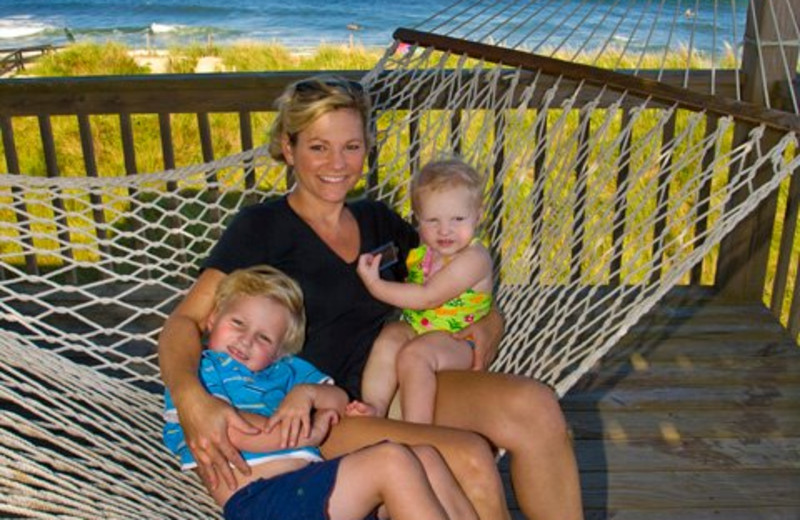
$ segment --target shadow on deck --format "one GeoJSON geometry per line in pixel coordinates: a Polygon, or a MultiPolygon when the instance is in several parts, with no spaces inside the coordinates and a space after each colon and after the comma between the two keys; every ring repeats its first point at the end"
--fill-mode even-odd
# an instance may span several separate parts
{"type": "MultiPolygon", "coordinates": [[[[763,304],[730,304],[694,290],[674,294],[650,313],[613,350],[564,397],[561,403],[574,434],[587,520],[612,519],[629,520],[800,519],[800,375],[800,349],[763,304]]],[[[508,467],[506,459],[500,463],[507,483],[508,467]]],[[[509,504],[517,508],[509,487],[509,504]]],[[[525,518],[515,508],[514,519],[525,518]]]]}

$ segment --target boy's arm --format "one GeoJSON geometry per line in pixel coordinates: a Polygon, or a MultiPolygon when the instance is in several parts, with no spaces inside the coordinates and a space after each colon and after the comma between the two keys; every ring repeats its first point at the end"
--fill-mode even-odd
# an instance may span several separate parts
{"type": "MultiPolygon", "coordinates": [[[[280,431],[269,431],[269,417],[249,412],[238,411],[240,415],[249,423],[262,430],[259,435],[245,434],[234,428],[228,429],[228,435],[231,442],[237,450],[258,453],[266,453],[283,449],[280,431]]],[[[300,436],[297,441],[296,447],[319,446],[325,439],[332,425],[338,423],[339,415],[335,410],[318,410],[313,417],[310,433],[307,437],[300,436]]]]}
{"type": "Polygon", "coordinates": [[[281,403],[278,409],[269,420],[269,432],[280,426],[281,432],[281,448],[296,447],[299,438],[309,436],[311,429],[311,409],[330,409],[342,414],[348,401],[347,395],[342,388],[329,384],[298,384],[292,388],[281,403]]]}
{"type": "Polygon", "coordinates": [[[471,246],[423,285],[387,281],[380,278],[377,259],[369,255],[363,255],[359,258],[357,270],[369,292],[378,299],[399,308],[416,309],[427,309],[436,308],[474,286],[492,273],[492,260],[487,250],[481,246],[471,246]]]}
{"type": "Polygon", "coordinates": [[[304,385],[309,387],[313,394],[313,407],[316,409],[331,409],[342,414],[349,400],[345,391],[341,388],[333,384],[309,384],[311,385],[304,385]]]}

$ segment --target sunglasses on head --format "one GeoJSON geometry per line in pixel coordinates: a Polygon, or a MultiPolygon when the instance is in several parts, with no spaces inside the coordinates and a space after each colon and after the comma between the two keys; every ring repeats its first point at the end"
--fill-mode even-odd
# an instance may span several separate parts
{"type": "Polygon", "coordinates": [[[317,79],[303,80],[296,83],[294,89],[296,93],[319,92],[326,92],[321,86],[345,90],[345,91],[361,95],[364,91],[363,86],[358,81],[332,78],[330,79],[317,79]]]}

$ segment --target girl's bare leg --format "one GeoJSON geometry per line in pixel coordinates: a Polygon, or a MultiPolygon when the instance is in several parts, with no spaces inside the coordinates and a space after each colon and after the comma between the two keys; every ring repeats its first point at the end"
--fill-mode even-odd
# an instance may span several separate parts
{"type": "Polygon", "coordinates": [[[415,333],[409,325],[403,322],[394,322],[386,324],[375,341],[362,376],[362,400],[372,406],[380,417],[385,417],[397,387],[396,361],[400,351],[408,341],[415,337],[415,333]]]}
{"type": "Polygon", "coordinates": [[[516,497],[521,509],[530,519],[539,520],[559,519],[570,520],[582,518],[581,494],[577,466],[566,423],[556,398],[548,387],[526,377],[485,372],[445,371],[437,375],[438,386],[435,423],[478,432],[495,444],[508,450],[511,458],[511,475],[516,497]]]}
{"type": "Polygon", "coordinates": [[[386,510],[392,520],[417,520],[421,519],[444,520],[450,519],[434,493],[428,480],[422,463],[410,449],[402,445],[393,443],[381,443],[342,457],[338,471],[334,488],[329,501],[328,512],[332,520],[363,518],[381,504],[385,505],[386,510]]]}
{"type": "Polygon", "coordinates": [[[478,520],[477,514],[444,460],[436,449],[431,446],[412,446],[411,449],[423,465],[426,474],[436,496],[450,518],[456,520],[478,520]]]}
{"type": "Polygon", "coordinates": [[[431,332],[416,337],[404,346],[397,357],[397,371],[403,419],[411,422],[433,424],[435,397],[437,385],[436,373],[442,370],[465,369],[470,367],[472,360],[472,350],[465,341],[456,339],[443,332],[431,332]]]}
{"type": "Polygon", "coordinates": [[[324,458],[332,458],[387,439],[409,445],[425,444],[434,446],[444,458],[459,484],[482,520],[499,520],[510,519],[505,499],[504,490],[491,448],[485,440],[474,433],[450,428],[416,424],[375,417],[343,417],[337,425],[333,427],[328,438],[321,447],[324,458]]]}

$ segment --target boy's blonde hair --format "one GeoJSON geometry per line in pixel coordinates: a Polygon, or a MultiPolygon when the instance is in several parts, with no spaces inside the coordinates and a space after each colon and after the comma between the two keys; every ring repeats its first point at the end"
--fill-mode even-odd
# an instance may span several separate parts
{"type": "Polygon", "coordinates": [[[427,192],[434,192],[461,186],[466,187],[473,197],[476,208],[480,208],[483,202],[484,178],[474,167],[457,157],[452,157],[432,161],[428,163],[412,177],[410,187],[411,191],[412,207],[416,215],[419,211],[421,198],[427,192]]]}
{"type": "Polygon", "coordinates": [[[214,300],[214,309],[218,312],[236,298],[242,296],[261,296],[269,298],[289,311],[290,318],[282,344],[282,349],[285,354],[295,354],[301,350],[304,342],[306,321],[302,291],[299,285],[290,277],[281,271],[269,265],[258,265],[248,268],[236,270],[224,278],[217,289],[214,300]]]}

